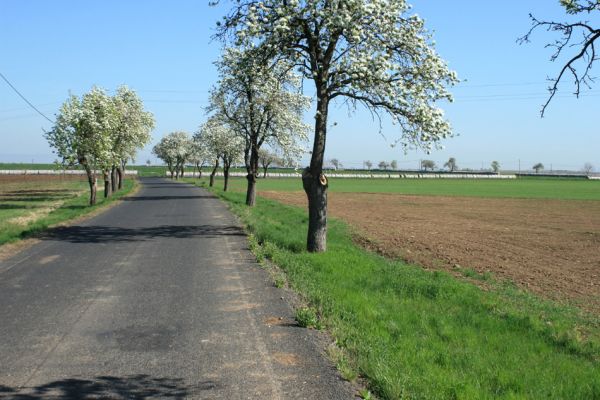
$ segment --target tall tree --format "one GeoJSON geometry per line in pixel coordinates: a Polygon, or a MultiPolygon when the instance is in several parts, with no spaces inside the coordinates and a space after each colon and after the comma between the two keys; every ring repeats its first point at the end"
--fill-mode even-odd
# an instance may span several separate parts
{"type": "Polygon", "coordinates": [[[351,106],[364,105],[376,115],[387,114],[403,129],[399,142],[405,145],[429,148],[443,138],[450,136],[451,130],[441,111],[433,105],[438,99],[451,99],[446,87],[456,82],[456,77],[434,51],[430,35],[424,28],[423,20],[415,15],[407,15],[410,7],[405,0],[367,0],[345,1],[313,0],[239,0],[220,26],[217,36],[225,40],[232,39],[239,43],[257,42],[263,47],[292,62],[305,78],[314,81],[316,108],[313,147],[310,164],[303,172],[302,178],[309,205],[309,223],[306,248],[312,252],[326,251],[327,211],[327,193],[328,181],[323,172],[329,105],[336,98],[346,98],[351,106]]]}
{"type": "Polygon", "coordinates": [[[364,163],[364,164],[366,168],[366,169],[370,171],[373,165],[373,164],[370,160],[366,160],[364,163]]]}
{"type": "Polygon", "coordinates": [[[116,188],[121,189],[122,187],[126,166],[129,160],[133,161],[138,150],[144,147],[150,142],[151,138],[150,132],[154,129],[155,124],[153,114],[144,110],[143,103],[135,91],[123,85],[118,88],[113,100],[115,103],[118,119],[118,123],[115,128],[114,143],[113,148],[116,154],[116,164],[112,167],[113,177],[113,191],[115,188],[115,181],[117,181],[116,188]]]}
{"type": "Polygon", "coordinates": [[[389,166],[388,162],[384,161],[380,161],[378,165],[379,169],[382,170],[387,170],[389,166]]]}
{"type": "Polygon", "coordinates": [[[96,175],[98,171],[104,171],[110,168],[115,157],[113,149],[113,133],[118,122],[114,102],[102,88],[94,87],[80,98],[72,94],[62,106],[56,118],[55,125],[45,136],[53,150],[62,160],[63,165],[79,165],[85,170],[88,180],[90,191],[90,197],[89,204],[93,206],[96,202],[96,175]]]}
{"type": "Polygon", "coordinates": [[[534,164],[532,168],[537,173],[544,169],[544,165],[542,163],[538,162],[539,163],[534,164]]]}
{"type": "Polygon", "coordinates": [[[243,139],[244,160],[247,173],[247,186],[246,205],[253,206],[256,200],[256,183],[259,165],[259,151],[264,144],[274,147],[279,147],[283,153],[296,155],[302,152],[300,143],[306,141],[308,128],[302,121],[302,115],[309,107],[311,101],[300,93],[301,82],[299,77],[292,72],[292,64],[283,60],[272,60],[265,54],[264,49],[248,46],[240,47],[226,48],[220,61],[216,63],[221,78],[211,93],[209,111],[224,124],[228,125],[232,131],[243,139]]]}
{"type": "Polygon", "coordinates": [[[398,165],[396,160],[392,160],[390,163],[390,167],[392,170],[396,170],[398,169],[398,165]]]}
{"type": "MultiPolygon", "coordinates": [[[[555,77],[549,79],[549,97],[540,110],[542,118],[548,106],[558,91],[560,82],[570,75],[575,87],[575,95],[579,97],[583,85],[589,88],[594,81],[594,77],[590,75],[594,62],[599,59],[595,49],[595,44],[600,36],[600,26],[594,26],[584,20],[569,22],[562,22],[539,20],[531,14],[532,28],[522,37],[517,42],[522,43],[530,42],[532,34],[539,29],[558,33],[560,37],[545,46],[554,50],[549,60],[553,62],[560,60],[564,53],[572,51],[555,77]]],[[[600,11],[600,0],[559,0],[561,4],[569,15],[589,15],[600,11]]]]}

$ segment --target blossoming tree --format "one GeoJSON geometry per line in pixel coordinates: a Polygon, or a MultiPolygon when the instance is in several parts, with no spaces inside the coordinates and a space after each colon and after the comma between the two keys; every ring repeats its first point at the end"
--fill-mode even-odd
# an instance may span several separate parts
{"type": "Polygon", "coordinates": [[[283,60],[272,62],[260,48],[250,46],[243,48],[226,48],[220,61],[216,63],[221,78],[211,93],[211,103],[208,110],[230,127],[232,131],[243,139],[244,159],[247,175],[247,187],[246,204],[253,207],[256,197],[256,183],[259,170],[259,151],[263,144],[280,148],[282,152],[290,157],[299,157],[303,150],[301,144],[307,140],[308,126],[302,122],[302,114],[309,108],[310,99],[300,93],[300,77],[293,73],[290,63],[283,60]]]}
{"type": "Polygon", "coordinates": [[[166,163],[171,177],[177,179],[183,175],[184,166],[191,152],[193,143],[191,138],[187,132],[179,131],[170,133],[162,138],[157,145],[153,148],[153,152],[155,155],[166,163]]]}
{"type": "Polygon", "coordinates": [[[209,154],[211,154],[214,161],[214,166],[210,176],[209,186],[214,186],[214,178],[219,165],[219,161],[223,160],[224,182],[224,192],[228,189],[230,167],[241,159],[244,146],[243,139],[232,130],[228,125],[224,124],[221,117],[217,115],[210,118],[201,126],[195,136],[195,140],[204,143],[209,154]]]}
{"type": "Polygon", "coordinates": [[[113,99],[117,111],[118,123],[115,129],[114,140],[114,150],[117,157],[116,161],[112,168],[113,192],[116,188],[121,189],[126,164],[129,160],[133,160],[138,150],[142,148],[150,142],[151,138],[150,134],[154,126],[154,118],[152,113],[145,111],[142,100],[139,98],[136,92],[126,86],[120,86],[117,91],[113,99]]]}
{"type": "Polygon", "coordinates": [[[54,148],[54,152],[62,159],[63,165],[79,165],[83,167],[87,175],[90,191],[89,205],[96,204],[97,180],[96,175],[98,171],[105,171],[110,168],[116,156],[113,147],[114,130],[118,123],[117,114],[114,101],[104,90],[94,86],[90,91],[79,98],[72,94],[61,107],[57,116],[55,125],[45,136],[50,146],[54,148]]]}
{"type": "Polygon", "coordinates": [[[327,179],[323,173],[329,103],[335,99],[344,98],[352,105],[362,104],[378,116],[386,114],[401,127],[399,142],[406,146],[416,146],[428,149],[451,134],[451,129],[441,110],[433,104],[439,99],[452,99],[446,88],[458,79],[433,49],[433,44],[422,19],[415,15],[408,15],[410,7],[405,0],[353,0],[341,1],[319,0],[238,0],[218,28],[217,37],[237,43],[254,43],[293,63],[305,78],[313,81],[317,101],[312,154],[309,166],[303,172],[303,186],[308,198],[309,208],[309,223],[307,245],[309,251],[318,252],[326,250],[327,204],[327,179]]]}

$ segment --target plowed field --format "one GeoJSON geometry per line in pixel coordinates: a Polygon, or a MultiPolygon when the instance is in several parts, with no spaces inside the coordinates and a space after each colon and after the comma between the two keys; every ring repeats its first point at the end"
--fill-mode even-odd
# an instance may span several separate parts
{"type": "MultiPolygon", "coordinates": [[[[329,215],[343,219],[358,230],[364,244],[389,257],[401,258],[429,269],[456,270],[457,266],[473,269],[481,273],[490,272],[496,277],[509,279],[519,285],[547,298],[558,300],[572,300],[591,311],[600,312],[600,201],[478,198],[359,193],[329,193],[329,215]]],[[[306,196],[301,192],[277,192],[267,191],[259,194],[289,204],[306,207],[306,196]]]]}

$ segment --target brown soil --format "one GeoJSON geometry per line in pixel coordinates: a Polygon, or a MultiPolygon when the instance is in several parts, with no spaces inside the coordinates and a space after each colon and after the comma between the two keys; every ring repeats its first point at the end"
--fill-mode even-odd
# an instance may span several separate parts
{"type": "Polygon", "coordinates": [[[20,175],[0,175],[0,184],[31,182],[45,182],[43,183],[52,182],[70,181],[83,180],[87,180],[87,177],[84,175],[42,175],[32,174],[26,175],[22,174],[20,175]]]}
{"type": "MultiPolygon", "coordinates": [[[[583,201],[471,198],[357,193],[329,193],[329,214],[344,220],[359,230],[362,243],[389,257],[401,258],[428,268],[455,271],[457,266],[473,269],[481,273],[490,271],[495,277],[510,279],[519,285],[545,297],[560,300],[573,300],[584,308],[596,312],[600,312],[600,201],[583,201]]],[[[290,204],[307,207],[304,193],[261,192],[261,195],[290,204]]]]}

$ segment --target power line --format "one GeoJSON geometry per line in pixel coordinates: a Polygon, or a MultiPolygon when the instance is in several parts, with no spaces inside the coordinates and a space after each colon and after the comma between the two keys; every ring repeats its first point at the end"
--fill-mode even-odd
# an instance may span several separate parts
{"type": "Polygon", "coordinates": [[[51,123],[55,123],[54,122],[33,105],[30,101],[25,98],[11,83],[2,73],[0,73],[0,77],[21,97],[27,104],[39,114],[51,123]]]}

